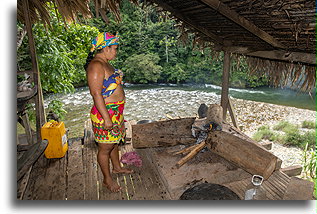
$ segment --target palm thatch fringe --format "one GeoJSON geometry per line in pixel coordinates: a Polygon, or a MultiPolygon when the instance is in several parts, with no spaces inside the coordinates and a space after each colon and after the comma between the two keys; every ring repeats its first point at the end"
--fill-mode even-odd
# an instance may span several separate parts
{"type": "MultiPolygon", "coordinates": [[[[50,13],[51,5],[59,12],[64,22],[75,21],[78,14],[80,14],[85,18],[91,17],[91,13],[88,4],[90,0],[28,0],[29,4],[29,9],[31,24],[37,23],[38,22],[42,22],[46,26],[50,26],[51,18],[50,13]]],[[[18,0],[17,5],[17,18],[20,22],[25,23],[22,5],[22,0],[18,0]]]]}
{"type": "MultiPolygon", "coordinates": [[[[89,4],[92,0],[28,0],[29,4],[29,10],[31,18],[31,24],[38,22],[42,22],[45,26],[50,26],[51,17],[49,11],[51,9],[51,5],[58,11],[62,18],[64,23],[69,22],[75,22],[79,15],[81,15],[85,18],[90,18],[92,15],[89,4]]],[[[120,12],[120,6],[121,0],[93,0],[97,17],[101,14],[102,18],[107,22],[106,14],[109,12],[113,13],[117,22],[121,21],[120,12]]],[[[17,18],[20,22],[24,23],[24,17],[22,5],[22,1],[26,0],[18,0],[17,5],[17,18]]],[[[138,4],[138,0],[130,0],[131,3],[138,4]]]]}
{"type": "Polygon", "coordinates": [[[316,70],[315,66],[300,64],[290,63],[286,62],[269,60],[253,57],[247,57],[246,60],[248,64],[252,69],[250,73],[259,76],[267,75],[269,79],[272,86],[279,87],[290,86],[298,89],[302,91],[311,92],[316,86],[316,70]]]}

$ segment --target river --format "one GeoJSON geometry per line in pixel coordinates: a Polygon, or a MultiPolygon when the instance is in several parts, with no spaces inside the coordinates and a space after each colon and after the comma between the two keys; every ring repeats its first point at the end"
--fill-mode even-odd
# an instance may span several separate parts
{"type": "MultiPolygon", "coordinates": [[[[158,120],[166,118],[167,114],[175,118],[180,117],[187,117],[197,115],[197,109],[202,102],[208,105],[214,103],[220,103],[221,87],[210,85],[175,85],[171,84],[167,85],[134,85],[126,84],[125,88],[126,96],[125,118],[128,120],[141,120],[145,119],[158,120]]],[[[241,99],[287,106],[295,107],[299,109],[306,109],[315,111],[315,93],[311,96],[306,93],[302,93],[287,89],[265,88],[259,88],[257,89],[229,89],[229,95],[234,98],[234,105],[238,105],[235,100],[241,99]]],[[[75,93],[67,94],[54,94],[45,96],[45,106],[47,106],[51,100],[57,99],[64,103],[64,109],[68,112],[64,119],[65,125],[69,130],[69,137],[76,137],[83,136],[84,127],[84,123],[89,117],[89,111],[92,105],[92,100],[87,87],[76,89],[75,93]]],[[[279,112],[274,114],[278,115],[271,117],[278,117],[279,112]]],[[[238,109],[238,113],[242,113],[238,109]]]]}

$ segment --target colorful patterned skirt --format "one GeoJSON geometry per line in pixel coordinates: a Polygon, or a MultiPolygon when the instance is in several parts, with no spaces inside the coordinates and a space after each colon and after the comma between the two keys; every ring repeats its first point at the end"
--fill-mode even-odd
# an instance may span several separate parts
{"type": "Polygon", "coordinates": [[[123,112],[124,108],[124,101],[120,101],[118,102],[114,102],[106,103],[106,108],[108,112],[113,124],[112,128],[108,130],[103,128],[102,123],[103,125],[104,121],[101,115],[95,106],[93,106],[90,113],[90,117],[92,122],[93,132],[94,132],[95,140],[98,143],[118,143],[122,140],[123,143],[124,141],[126,132],[125,131],[123,112]]]}

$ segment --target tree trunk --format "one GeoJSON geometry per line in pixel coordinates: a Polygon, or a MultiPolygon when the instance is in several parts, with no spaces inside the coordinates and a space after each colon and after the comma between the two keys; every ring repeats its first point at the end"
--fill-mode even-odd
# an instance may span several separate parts
{"type": "Polygon", "coordinates": [[[206,139],[207,147],[213,152],[232,162],[246,171],[254,175],[255,174],[263,176],[266,180],[272,174],[275,169],[278,158],[261,146],[256,142],[235,128],[226,123],[222,125],[223,127],[222,131],[213,131],[209,132],[207,140],[206,139]]]}
{"type": "Polygon", "coordinates": [[[160,121],[144,124],[137,124],[132,126],[132,143],[134,148],[144,148],[153,147],[168,146],[172,146],[181,144],[185,145],[195,143],[197,139],[192,136],[191,128],[195,120],[194,116],[191,118],[185,118],[168,120],[164,121],[160,121]]]}

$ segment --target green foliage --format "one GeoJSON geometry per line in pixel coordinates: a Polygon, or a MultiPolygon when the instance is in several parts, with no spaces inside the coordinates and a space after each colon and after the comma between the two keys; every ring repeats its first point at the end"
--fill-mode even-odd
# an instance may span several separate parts
{"type": "Polygon", "coordinates": [[[277,142],[285,145],[298,147],[299,148],[304,149],[306,144],[308,145],[308,148],[314,148],[316,144],[316,131],[311,131],[301,134],[297,126],[286,121],[282,121],[273,127],[274,131],[275,130],[284,132],[284,134],[276,133],[275,132],[271,130],[269,126],[261,126],[258,130],[253,136],[253,140],[259,141],[263,139],[268,139],[268,140],[277,142]]]}
{"type": "Polygon", "coordinates": [[[286,135],[284,134],[275,133],[274,138],[271,140],[274,142],[281,143],[279,144],[286,145],[286,141],[287,143],[286,139],[286,135]]]}
{"type": "Polygon", "coordinates": [[[263,139],[265,139],[273,141],[276,137],[273,131],[272,132],[268,126],[261,126],[258,130],[253,136],[253,139],[258,142],[263,139]]]}
{"type": "Polygon", "coordinates": [[[290,123],[287,121],[282,121],[280,122],[276,125],[273,127],[273,129],[278,131],[282,131],[286,133],[288,133],[297,132],[298,130],[298,126],[295,125],[290,123]]]}
{"type": "Polygon", "coordinates": [[[297,131],[293,131],[295,132],[290,132],[286,133],[286,144],[298,147],[302,149],[304,149],[306,144],[308,144],[308,148],[312,148],[315,146],[316,142],[316,135],[315,131],[306,132],[305,134],[301,134],[297,131]]]}
{"type": "Polygon", "coordinates": [[[54,113],[59,117],[57,118],[64,119],[64,115],[68,112],[64,109],[63,110],[63,105],[64,105],[62,101],[57,100],[53,100],[49,103],[47,111],[50,112],[54,113]]]}
{"type": "MultiPolygon", "coordinates": [[[[203,52],[192,46],[193,37],[190,34],[187,46],[178,44],[177,39],[181,33],[174,27],[175,23],[172,19],[167,19],[160,14],[156,13],[155,9],[151,6],[139,7],[131,4],[127,1],[122,1],[121,10],[121,14],[122,22],[118,23],[114,21],[112,15],[110,15],[110,23],[106,25],[101,18],[97,19],[95,18],[88,21],[89,25],[97,27],[100,31],[119,32],[121,36],[120,41],[120,45],[117,59],[112,63],[115,68],[129,68],[126,64],[127,60],[133,55],[150,54],[157,54],[160,58],[159,62],[151,62],[162,67],[162,70],[157,81],[167,83],[208,83],[220,85],[222,81],[223,59],[223,54],[220,54],[219,58],[212,58],[213,52],[210,48],[205,48],[203,52]]],[[[231,86],[236,87],[256,87],[264,85],[268,83],[266,79],[258,78],[254,76],[249,76],[249,70],[244,58],[241,58],[240,61],[233,60],[232,72],[230,78],[231,86]]],[[[148,78],[143,78],[131,76],[135,72],[127,72],[123,69],[126,75],[125,80],[135,83],[156,82],[154,81],[147,81],[148,78]],[[142,82],[136,82],[138,78],[142,82]]]]}
{"type": "Polygon", "coordinates": [[[31,123],[32,125],[32,123],[35,124],[36,120],[36,114],[34,104],[32,104],[28,103],[27,105],[26,103],[26,111],[28,115],[29,119],[29,120],[31,123]]]}
{"type": "MultiPolygon", "coordinates": [[[[120,44],[117,57],[111,64],[116,68],[121,68],[125,74],[125,81],[130,81],[133,83],[149,83],[153,82],[174,83],[206,83],[220,85],[222,81],[223,61],[223,56],[222,52],[217,58],[212,58],[215,54],[210,48],[206,48],[202,51],[191,44],[194,38],[190,33],[187,45],[179,45],[177,39],[181,34],[175,27],[175,22],[164,15],[157,13],[153,6],[148,6],[140,7],[133,4],[126,0],[122,0],[120,9],[122,22],[116,22],[112,14],[107,14],[110,23],[106,23],[100,18],[93,18],[85,21],[86,25],[82,24],[67,24],[67,29],[62,21],[58,21],[54,10],[52,8],[51,15],[52,19],[51,26],[47,31],[42,24],[36,24],[33,28],[42,82],[42,86],[45,92],[68,92],[73,91],[74,87],[86,85],[86,76],[83,66],[90,47],[91,40],[100,32],[106,31],[114,33],[120,32],[120,44]],[[134,58],[138,58],[138,62],[149,63],[150,68],[155,69],[146,71],[144,64],[138,66],[130,60],[134,58]],[[131,69],[126,63],[140,69],[141,74],[131,69]],[[145,59],[140,59],[140,55],[146,57],[145,59]]],[[[256,87],[268,84],[267,79],[249,75],[249,69],[246,63],[245,58],[241,57],[240,60],[232,59],[232,65],[230,79],[230,87],[256,87]]],[[[18,51],[18,65],[21,70],[31,70],[31,61],[29,56],[27,40],[25,39],[21,47],[18,51]]]]}
{"type": "MultiPolygon", "coordinates": [[[[315,149],[310,148],[310,150],[307,143],[303,152],[303,174],[302,172],[304,179],[308,179],[312,181],[312,182],[316,182],[316,158],[317,158],[315,149]]],[[[315,189],[316,191],[316,186],[315,189]]]]}
{"type": "MultiPolygon", "coordinates": [[[[51,92],[55,93],[62,92],[66,93],[74,90],[74,85],[83,85],[86,81],[86,75],[83,68],[90,46],[91,38],[98,34],[98,29],[88,26],[77,24],[69,24],[66,29],[64,23],[60,22],[56,16],[55,12],[52,8],[51,14],[52,18],[51,26],[46,30],[43,24],[35,24],[33,27],[33,32],[36,45],[36,49],[41,77],[42,88],[44,92],[51,92]]],[[[23,43],[18,52],[18,65],[21,70],[26,70],[31,69],[30,58],[28,51],[28,46],[27,39],[24,39],[23,43]]]]}
{"type": "Polygon", "coordinates": [[[302,124],[302,128],[313,129],[317,128],[316,127],[316,123],[312,121],[303,121],[302,124]]]}
{"type": "Polygon", "coordinates": [[[157,82],[157,81],[160,76],[161,71],[162,73],[162,67],[156,64],[159,62],[160,58],[157,54],[154,54],[150,53],[152,54],[147,54],[133,55],[126,60],[124,69],[126,72],[128,82],[129,81],[133,83],[146,83],[157,82]]]}
{"type": "Polygon", "coordinates": [[[161,75],[160,77],[160,81],[163,82],[165,81],[163,80],[167,80],[167,82],[174,83],[181,83],[188,79],[188,73],[186,73],[186,67],[184,64],[180,63],[176,63],[176,65],[172,66],[171,65],[163,66],[163,70],[161,75]]]}

